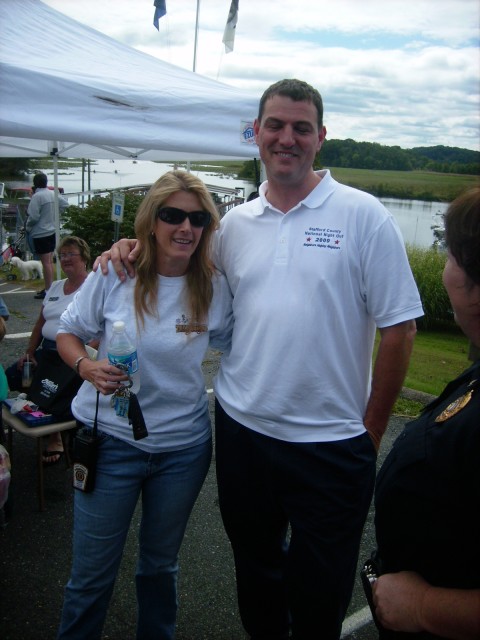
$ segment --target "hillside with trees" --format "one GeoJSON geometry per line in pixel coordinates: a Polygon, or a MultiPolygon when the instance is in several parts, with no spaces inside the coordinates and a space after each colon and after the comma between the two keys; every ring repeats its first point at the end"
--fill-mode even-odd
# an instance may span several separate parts
{"type": "Polygon", "coordinates": [[[480,175],[480,152],[453,147],[438,146],[430,147],[418,147],[411,149],[403,149],[398,146],[385,146],[377,143],[357,142],[351,139],[341,140],[325,140],[320,152],[317,157],[317,162],[319,166],[382,170],[407,171],[417,170],[474,175],[480,175]]]}

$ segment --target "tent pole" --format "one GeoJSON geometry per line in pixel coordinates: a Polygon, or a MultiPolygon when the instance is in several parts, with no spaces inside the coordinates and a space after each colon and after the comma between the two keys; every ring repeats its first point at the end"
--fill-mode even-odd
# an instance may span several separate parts
{"type": "MultiPolygon", "coordinates": [[[[58,246],[60,238],[60,227],[59,212],[58,177],[58,143],[55,142],[52,149],[51,154],[53,159],[54,181],[54,197],[55,219],[55,239],[56,237],[55,247],[58,246]]],[[[56,265],[56,277],[58,281],[61,275],[60,266],[60,262],[57,256],[56,265]]]]}
{"type": "Polygon", "coordinates": [[[85,170],[86,160],[82,158],[82,194],[81,207],[84,208],[85,206],[85,197],[84,193],[85,189],[85,170]]]}
{"type": "Polygon", "coordinates": [[[91,181],[91,163],[90,159],[87,160],[88,166],[88,190],[88,202],[90,202],[91,181]]]}

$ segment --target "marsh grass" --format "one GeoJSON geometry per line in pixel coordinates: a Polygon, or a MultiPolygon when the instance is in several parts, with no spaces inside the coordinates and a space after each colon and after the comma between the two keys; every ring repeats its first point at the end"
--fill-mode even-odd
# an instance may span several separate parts
{"type": "Polygon", "coordinates": [[[378,197],[390,197],[404,199],[412,199],[432,201],[450,202],[466,189],[479,184],[479,176],[473,175],[450,174],[421,171],[388,171],[364,169],[340,168],[331,167],[331,172],[333,177],[340,182],[373,194],[378,197]]]}
{"type": "Polygon", "coordinates": [[[422,328],[432,328],[437,324],[452,321],[453,317],[450,302],[442,281],[442,276],[447,256],[446,251],[435,248],[424,248],[408,245],[407,252],[409,261],[420,295],[425,315],[419,320],[418,325],[422,328]]]}

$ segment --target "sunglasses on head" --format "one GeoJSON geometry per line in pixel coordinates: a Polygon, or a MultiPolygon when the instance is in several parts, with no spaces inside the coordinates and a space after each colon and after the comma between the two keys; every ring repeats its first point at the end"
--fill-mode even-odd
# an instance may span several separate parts
{"type": "Polygon", "coordinates": [[[169,224],[175,225],[183,223],[187,216],[191,225],[194,227],[207,227],[210,222],[211,216],[208,211],[201,211],[203,210],[189,212],[173,207],[160,207],[156,213],[156,217],[169,224]]]}

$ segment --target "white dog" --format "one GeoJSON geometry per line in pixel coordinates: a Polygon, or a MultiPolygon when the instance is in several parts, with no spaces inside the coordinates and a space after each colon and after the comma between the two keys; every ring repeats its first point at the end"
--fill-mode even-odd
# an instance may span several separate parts
{"type": "Polygon", "coordinates": [[[18,256],[14,256],[9,260],[14,266],[18,268],[22,275],[22,280],[27,280],[37,278],[43,278],[43,267],[41,261],[37,260],[22,261],[18,256]]]}

